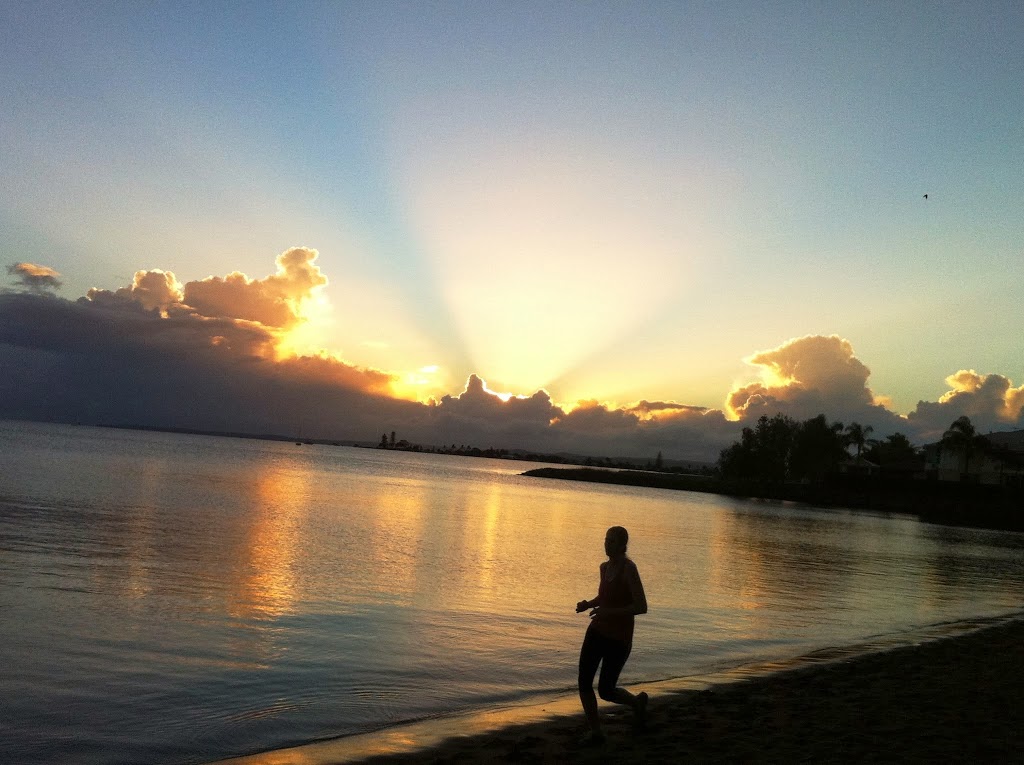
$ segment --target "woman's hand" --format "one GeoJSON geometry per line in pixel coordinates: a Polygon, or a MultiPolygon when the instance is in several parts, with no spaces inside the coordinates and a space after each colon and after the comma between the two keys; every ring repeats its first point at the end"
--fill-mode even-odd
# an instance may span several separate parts
{"type": "Polygon", "coordinates": [[[589,601],[582,600],[577,603],[576,608],[576,613],[580,613],[588,609],[590,605],[589,601]]]}

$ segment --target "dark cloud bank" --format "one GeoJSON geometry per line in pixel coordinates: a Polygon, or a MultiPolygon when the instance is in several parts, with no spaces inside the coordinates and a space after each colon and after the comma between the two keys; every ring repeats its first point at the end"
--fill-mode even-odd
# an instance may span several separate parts
{"type": "Polygon", "coordinates": [[[746,359],[773,383],[755,382],[730,392],[722,410],[652,400],[614,409],[596,402],[579,402],[570,412],[554,404],[545,391],[505,401],[487,390],[482,379],[473,374],[462,392],[425,405],[393,397],[389,373],[349,365],[332,357],[279,357],[280,334],[300,321],[302,302],[327,281],[315,263],[317,251],[296,247],[279,256],[277,273],[260,280],[236,273],[181,285],[170,271],[138,271],[131,286],[114,291],[91,290],[87,296],[72,301],[54,295],[59,275],[50,268],[22,263],[8,269],[22,288],[0,292],[0,418],[290,434],[301,432],[307,437],[375,441],[382,432],[398,431],[402,438],[429,445],[456,444],[600,455],[650,457],[660,451],[670,459],[712,460],[760,415],[781,412],[802,420],[824,412],[829,419],[871,425],[878,437],[900,430],[918,443],[937,439],[956,417],[967,414],[981,432],[1023,428],[1024,386],[1016,388],[1002,375],[962,370],[946,379],[952,390],[936,402],[922,402],[906,417],[897,416],[868,387],[870,371],[854,354],[851,344],[835,335],[797,338],[746,359]]]}

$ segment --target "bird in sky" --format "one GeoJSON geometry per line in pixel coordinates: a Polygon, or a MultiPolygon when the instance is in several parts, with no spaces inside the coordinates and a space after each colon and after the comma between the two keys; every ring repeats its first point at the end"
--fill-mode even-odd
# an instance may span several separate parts
{"type": "Polygon", "coordinates": [[[926,192],[923,196],[926,201],[929,197],[929,196],[926,192]]]}

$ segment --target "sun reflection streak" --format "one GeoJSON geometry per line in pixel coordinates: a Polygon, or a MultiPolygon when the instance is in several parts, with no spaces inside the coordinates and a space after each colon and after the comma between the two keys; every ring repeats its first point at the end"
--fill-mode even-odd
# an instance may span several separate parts
{"type": "Polygon", "coordinates": [[[252,522],[248,530],[247,545],[244,552],[249,558],[240,562],[241,575],[229,604],[229,614],[238,617],[255,617],[272,619],[294,612],[296,595],[296,576],[295,569],[300,528],[304,515],[303,499],[306,493],[309,475],[299,470],[271,469],[260,471],[254,487],[255,499],[252,522]]]}
{"type": "Polygon", "coordinates": [[[764,577],[765,563],[762,550],[756,545],[744,545],[735,518],[726,514],[715,515],[709,529],[708,550],[708,582],[707,587],[709,614],[720,615],[716,629],[729,631],[736,639],[751,640],[762,634],[760,613],[764,607],[764,600],[769,589],[764,577]],[[738,548],[744,552],[743,556],[736,556],[738,548]]]}
{"type": "Polygon", "coordinates": [[[377,511],[373,515],[373,523],[369,548],[373,585],[377,590],[375,597],[385,594],[403,604],[409,604],[417,591],[417,563],[424,533],[424,500],[422,487],[410,482],[388,495],[386,502],[379,502],[377,511]]]}
{"type": "Polygon", "coordinates": [[[482,521],[482,530],[480,546],[480,563],[477,583],[481,597],[486,598],[492,593],[494,574],[496,566],[495,556],[496,548],[496,538],[499,521],[501,502],[500,488],[496,485],[491,485],[490,490],[486,498],[482,521]]]}

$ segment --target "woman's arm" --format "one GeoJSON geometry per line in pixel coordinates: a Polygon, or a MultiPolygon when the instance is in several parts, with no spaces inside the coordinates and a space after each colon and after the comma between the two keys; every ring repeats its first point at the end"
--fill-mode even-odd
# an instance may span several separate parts
{"type": "Polygon", "coordinates": [[[642,581],[639,574],[638,570],[635,565],[628,565],[626,569],[627,582],[629,586],[632,597],[632,614],[637,615],[648,613],[648,605],[642,581]]]}
{"type": "MultiPolygon", "coordinates": [[[[576,612],[579,613],[588,609],[596,607],[600,605],[600,595],[596,595],[592,600],[582,600],[576,604],[576,612]]],[[[606,563],[601,563],[600,570],[601,577],[603,577],[606,563]]]]}

